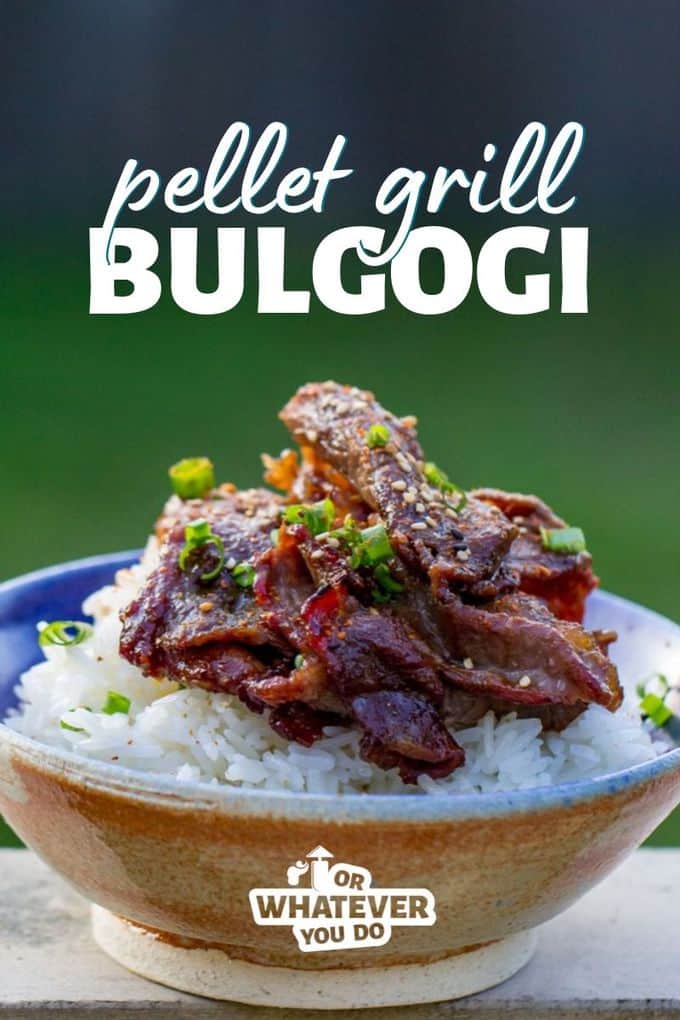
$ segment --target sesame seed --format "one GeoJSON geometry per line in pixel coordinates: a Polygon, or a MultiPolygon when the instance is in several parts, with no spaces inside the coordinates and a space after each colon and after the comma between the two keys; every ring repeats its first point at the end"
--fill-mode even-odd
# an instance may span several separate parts
{"type": "Polygon", "coordinates": [[[524,517],[519,515],[517,515],[512,518],[514,524],[520,524],[524,523],[524,517]]]}
{"type": "Polygon", "coordinates": [[[324,554],[323,550],[319,549],[317,549],[311,553],[311,557],[309,557],[313,560],[318,560],[322,558],[324,554]]]}
{"type": "Polygon", "coordinates": [[[200,603],[199,608],[201,612],[206,613],[211,611],[214,607],[214,603],[210,601],[205,601],[200,603]]]}
{"type": "Polygon", "coordinates": [[[397,462],[401,468],[405,471],[409,471],[410,467],[409,463],[405,456],[401,452],[397,452],[396,457],[397,462]]]}
{"type": "Polygon", "coordinates": [[[418,513],[425,513],[426,508],[424,504],[421,502],[417,502],[415,508],[418,513]]]}
{"type": "Polygon", "coordinates": [[[528,530],[526,526],[522,526],[518,528],[520,534],[527,534],[528,530]]]}
{"type": "Polygon", "coordinates": [[[226,565],[227,569],[231,571],[236,565],[236,561],[234,557],[230,557],[226,562],[226,565]]]}
{"type": "Polygon", "coordinates": [[[327,545],[334,549],[338,549],[340,547],[340,543],[339,539],[331,536],[331,537],[326,538],[327,545]]]}
{"type": "Polygon", "coordinates": [[[464,562],[470,559],[470,553],[469,549],[459,549],[456,554],[457,559],[464,562]]]}
{"type": "Polygon", "coordinates": [[[466,669],[470,669],[474,668],[474,664],[472,659],[468,657],[463,660],[463,664],[466,669]]]}
{"type": "Polygon", "coordinates": [[[415,522],[411,524],[411,530],[422,531],[427,529],[427,525],[423,522],[415,522]]]}
{"type": "Polygon", "coordinates": [[[315,430],[307,430],[307,438],[310,443],[315,443],[318,438],[318,432],[315,430]]]}
{"type": "Polygon", "coordinates": [[[519,681],[519,686],[522,688],[528,688],[532,683],[532,678],[527,675],[523,675],[519,681]]]}
{"type": "Polygon", "coordinates": [[[408,505],[415,503],[417,497],[411,492],[406,492],[403,498],[403,502],[408,505]]]}
{"type": "Polygon", "coordinates": [[[406,490],[407,486],[405,480],[397,480],[391,483],[391,488],[395,491],[402,492],[406,490]]]}
{"type": "Polygon", "coordinates": [[[407,415],[402,418],[402,423],[405,427],[409,428],[413,428],[417,425],[418,421],[417,417],[413,415],[407,415]]]}
{"type": "Polygon", "coordinates": [[[457,516],[456,512],[451,508],[450,507],[446,507],[445,512],[448,517],[455,520],[457,516]]]}
{"type": "Polygon", "coordinates": [[[425,519],[427,524],[432,528],[434,528],[437,526],[437,522],[431,516],[427,516],[425,519]]]}

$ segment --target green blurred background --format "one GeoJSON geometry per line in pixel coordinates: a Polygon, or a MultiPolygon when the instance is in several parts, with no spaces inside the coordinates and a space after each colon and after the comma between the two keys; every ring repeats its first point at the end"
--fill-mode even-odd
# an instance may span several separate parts
{"type": "MultiPolygon", "coordinates": [[[[43,5],[39,14],[10,3],[4,78],[10,140],[2,168],[6,234],[0,275],[2,328],[0,576],[6,577],[60,560],[141,545],[167,492],[166,466],[183,455],[210,454],[222,479],[257,484],[260,451],[277,452],[287,441],[275,413],[301,381],[331,377],[373,389],[390,409],[419,416],[424,447],[458,482],[536,491],[585,531],[604,586],[680,620],[678,424],[677,205],[669,206],[673,176],[680,170],[677,137],[670,120],[676,86],[669,21],[678,9],[659,2],[638,13],[616,4],[559,6],[482,4],[476,13],[432,2],[421,25],[382,3],[360,16],[335,9],[311,23],[309,4],[271,5],[265,26],[239,5],[206,4],[201,26],[186,20],[187,4],[149,4],[144,12],[85,4],[43,5]],[[89,317],[87,226],[100,223],[121,165],[132,154],[165,173],[187,164],[205,165],[225,126],[237,118],[261,128],[271,119],[286,119],[296,140],[286,166],[321,160],[336,131],[349,135],[346,163],[358,170],[322,219],[271,220],[290,228],[290,285],[310,286],[313,247],[334,226],[377,221],[368,201],[382,175],[394,166],[473,165],[486,141],[509,142],[529,119],[544,119],[554,132],[567,119],[582,119],[589,136],[569,186],[580,195],[575,211],[546,226],[587,225],[591,227],[590,315],[507,317],[489,310],[474,293],[450,316],[423,318],[407,313],[392,300],[385,314],[350,319],[327,312],[313,299],[309,316],[256,315],[256,253],[249,239],[247,293],[237,310],[219,317],[189,316],[167,298],[147,314],[89,317]]],[[[461,230],[473,247],[508,220],[470,215],[460,201],[440,221],[461,230]]],[[[214,286],[214,221],[203,219],[202,282],[214,286]]],[[[124,220],[154,230],[165,251],[171,217],[124,220]]],[[[656,843],[680,843],[678,813],[652,837],[656,843]]],[[[526,256],[512,271],[543,271],[537,256],[526,256]]],[[[438,266],[426,266],[430,286],[436,286],[438,266]]],[[[552,304],[560,307],[556,276],[552,304]]]]}

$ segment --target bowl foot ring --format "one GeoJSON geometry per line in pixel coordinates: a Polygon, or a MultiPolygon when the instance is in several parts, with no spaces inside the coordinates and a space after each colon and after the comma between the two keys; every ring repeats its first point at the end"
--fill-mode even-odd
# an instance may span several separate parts
{"type": "Polygon", "coordinates": [[[100,947],[120,964],[142,976],[173,988],[211,998],[255,1005],[319,1010],[397,1006],[455,999],[474,994],[508,979],[530,960],[538,940],[534,931],[518,933],[496,942],[430,963],[351,969],[300,970],[255,964],[231,957],[216,948],[184,948],[158,938],[151,932],[93,904],[92,921],[94,938],[100,947]]]}

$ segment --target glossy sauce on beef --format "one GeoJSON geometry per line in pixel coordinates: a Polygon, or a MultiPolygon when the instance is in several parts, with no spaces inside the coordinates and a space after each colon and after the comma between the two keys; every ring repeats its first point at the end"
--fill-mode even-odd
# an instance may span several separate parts
{"type": "Polygon", "coordinates": [[[332,383],[304,385],[280,415],[302,450],[265,459],[267,481],[283,490],[280,496],[262,488],[241,492],[225,485],[196,500],[170,499],[156,528],[161,543],[160,562],[133,603],[122,612],[121,654],[149,674],[237,696],[255,712],[267,711],[270,724],[280,735],[304,744],[313,743],[328,725],[350,725],[360,729],[362,756],[386,768],[397,768],[405,782],[415,782],[420,774],[443,777],[465,761],[454,732],[490,709],[538,716],[546,727],[561,728],[593,702],[615,711],[623,699],[615,668],[605,653],[612,636],[586,632],[581,625],[585,598],[596,583],[587,553],[555,553],[542,548],[541,527],[562,528],[563,522],[538,498],[483,488],[461,495],[431,481],[412,419],[399,419],[379,405],[371,393],[332,383]],[[380,584],[376,567],[353,556],[350,538],[376,526],[384,532],[388,551],[380,584]],[[213,543],[194,550],[181,567],[187,524],[206,520],[225,551],[221,566],[213,543]],[[289,504],[315,504],[331,515],[321,534],[302,520],[285,520],[282,513],[289,504]],[[238,582],[236,564],[247,564],[249,583],[238,582]],[[381,442],[370,442],[377,425],[381,442]]]}

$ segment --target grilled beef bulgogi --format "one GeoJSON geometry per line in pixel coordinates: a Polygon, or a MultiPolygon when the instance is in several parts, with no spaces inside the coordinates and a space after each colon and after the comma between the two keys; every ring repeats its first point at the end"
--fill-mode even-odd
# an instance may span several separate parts
{"type": "Polygon", "coordinates": [[[121,654],[149,674],[239,696],[254,712],[269,711],[269,724],[286,738],[310,745],[331,725],[357,725],[363,757],[385,768],[397,767],[405,782],[415,782],[420,774],[442,778],[464,762],[464,753],[451,733],[491,710],[539,717],[546,728],[563,728],[593,701],[614,712],[623,699],[615,668],[606,656],[612,633],[589,633],[581,627],[585,598],[596,584],[588,553],[546,543],[546,536],[564,534],[565,523],[537,498],[485,488],[463,493],[435,465],[425,462],[412,418],[399,419],[381,407],[370,393],[332,383],[304,385],[280,414],[301,449],[265,459],[266,481],[283,491],[279,496],[264,488],[238,492],[231,484],[211,489],[200,498],[171,497],[157,526],[161,561],[122,618],[121,654]]]}

